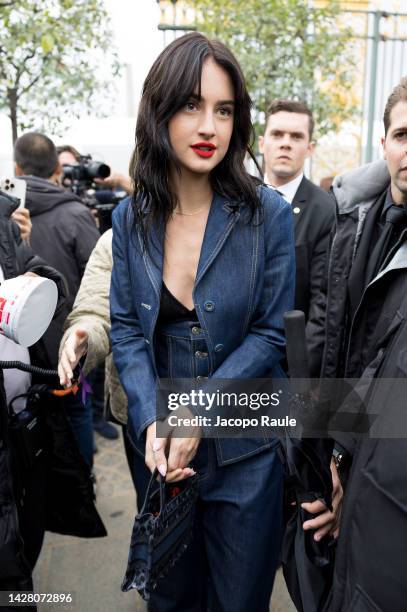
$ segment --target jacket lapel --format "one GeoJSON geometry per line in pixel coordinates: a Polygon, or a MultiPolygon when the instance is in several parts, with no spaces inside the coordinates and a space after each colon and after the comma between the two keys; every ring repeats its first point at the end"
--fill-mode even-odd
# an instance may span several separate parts
{"type": "Polygon", "coordinates": [[[301,218],[309,196],[309,192],[308,187],[307,180],[304,176],[298,188],[292,201],[292,206],[294,222],[294,226],[295,230],[296,230],[301,218]],[[294,212],[295,208],[300,208],[299,212],[294,212]]]}
{"type": "Polygon", "coordinates": [[[213,199],[207,222],[202,245],[195,283],[196,287],[224,245],[232,229],[240,216],[239,207],[237,203],[229,201],[225,198],[215,193],[213,199]]]}
{"type": "Polygon", "coordinates": [[[143,260],[148,276],[156,294],[158,301],[160,300],[162,282],[163,272],[164,231],[163,228],[152,228],[149,243],[149,250],[144,249],[141,234],[138,235],[141,252],[142,252],[143,260]]]}
{"type": "Polygon", "coordinates": [[[348,277],[348,293],[350,305],[350,311],[352,317],[358,306],[366,286],[366,266],[368,261],[371,244],[374,233],[374,229],[377,219],[380,215],[386,193],[378,199],[365,218],[363,228],[357,248],[348,277]]]}
{"type": "MultiPolygon", "coordinates": [[[[212,202],[206,226],[203,240],[195,283],[195,288],[216,257],[226,241],[233,227],[240,217],[240,213],[238,209],[238,205],[215,193],[212,202]]],[[[152,229],[151,238],[149,242],[149,252],[143,251],[143,259],[147,273],[159,301],[160,298],[163,274],[164,238],[164,228],[152,229]]],[[[142,240],[139,234],[140,249],[142,249],[142,240]]]]}

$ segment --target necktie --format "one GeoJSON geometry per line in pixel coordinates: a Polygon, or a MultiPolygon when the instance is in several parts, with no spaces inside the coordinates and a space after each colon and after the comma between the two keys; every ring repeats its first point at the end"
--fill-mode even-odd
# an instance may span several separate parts
{"type": "Polygon", "coordinates": [[[407,212],[405,208],[401,206],[392,205],[387,210],[384,227],[374,248],[371,253],[367,268],[366,281],[370,282],[378,273],[390,249],[392,239],[395,234],[407,220],[407,212]]]}

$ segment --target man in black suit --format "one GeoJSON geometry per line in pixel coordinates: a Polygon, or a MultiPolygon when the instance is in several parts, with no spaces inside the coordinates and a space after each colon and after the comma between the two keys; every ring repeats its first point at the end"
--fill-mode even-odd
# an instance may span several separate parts
{"type": "Polygon", "coordinates": [[[334,202],[330,195],[304,177],[304,162],[312,153],[315,145],[312,139],[314,124],[312,113],[308,107],[301,102],[286,100],[277,100],[272,102],[267,111],[265,133],[259,140],[259,150],[263,154],[265,170],[264,181],[271,187],[278,191],[292,206],[294,217],[296,260],[296,283],[295,308],[304,311],[306,320],[306,331],[310,355],[311,375],[319,376],[324,338],[316,331],[321,329],[315,325],[325,307],[323,295],[320,290],[324,274],[329,237],[335,216],[334,202]]]}

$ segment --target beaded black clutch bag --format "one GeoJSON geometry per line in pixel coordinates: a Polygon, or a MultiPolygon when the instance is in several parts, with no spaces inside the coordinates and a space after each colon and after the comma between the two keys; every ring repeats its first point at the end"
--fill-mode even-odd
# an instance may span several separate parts
{"type": "Polygon", "coordinates": [[[171,484],[166,484],[160,474],[158,486],[153,492],[153,487],[159,474],[156,469],[151,477],[142,509],[135,519],[132,534],[127,568],[125,577],[121,587],[122,591],[127,591],[134,588],[138,590],[143,599],[147,600],[161,578],[165,577],[188,546],[192,538],[192,532],[198,488],[198,477],[195,475],[185,480],[171,484]]]}

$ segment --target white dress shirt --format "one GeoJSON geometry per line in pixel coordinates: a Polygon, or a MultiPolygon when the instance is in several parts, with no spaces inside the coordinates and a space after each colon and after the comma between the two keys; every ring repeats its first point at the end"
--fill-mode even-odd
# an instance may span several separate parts
{"type": "Polygon", "coordinates": [[[285,200],[291,204],[297,191],[300,184],[304,176],[304,173],[301,173],[299,176],[283,185],[277,187],[273,185],[268,179],[266,173],[264,176],[264,181],[267,185],[281,193],[285,200]]]}

